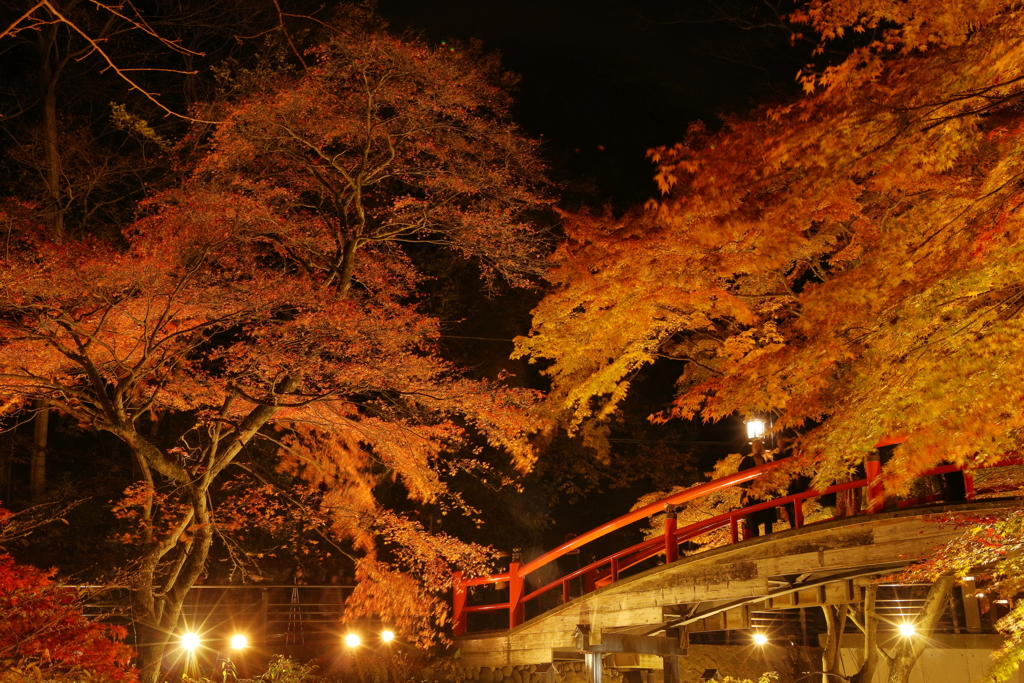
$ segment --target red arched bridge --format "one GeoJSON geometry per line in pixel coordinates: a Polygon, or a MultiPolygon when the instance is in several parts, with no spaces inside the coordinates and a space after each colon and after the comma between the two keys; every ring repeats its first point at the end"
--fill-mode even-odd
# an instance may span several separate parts
{"type": "MultiPolygon", "coordinates": [[[[938,512],[955,516],[1008,506],[1005,501],[975,499],[993,491],[975,487],[975,475],[982,483],[985,472],[946,465],[922,473],[922,477],[963,473],[963,486],[950,501],[941,493],[909,500],[885,500],[880,477],[880,462],[868,460],[864,479],[833,485],[824,490],[797,493],[728,512],[679,528],[671,507],[759,478],[783,463],[773,462],[679,492],[597,527],[528,562],[512,561],[507,572],[472,578],[456,577],[453,600],[454,634],[459,640],[465,667],[549,666],[555,661],[584,660],[590,681],[601,681],[601,665],[652,656],[664,662],[664,681],[679,680],[678,665],[693,633],[752,627],[755,611],[860,602],[863,586],[922,558],[956,532],[927,520],[938,512]],[[667,510],[663,533],[589,563],[526,592],[531,573],[557,569],[559,559],[613,532],[667,510]],[[864,489],[866,504],[860,514],[805,524],[804,503],[820,496],[864,489]],[[738,522],[753,512],[791,505],[791,530],[745,541],[738,522]],[[732,544],[680,558],[680,545],[718,529],[728,529],[732,544]],[[476,613],[507,614],[508,631],[467,634],[468,616],[476,613]],[[507,601],[469,605],[470,588],[507,585],[507,601]],[[582,595],[573,598],[572,584],[582,585],[582,595]],[[527,604],[535,617],[525,620],[527,604]],[[663,562],[650,568],[653,557],[663,562]]],[[[965,592],[960,608],[950,613],[957,633],[983,633],[978,607],[965,592]]],[[[483,597],[501,595],[502,591],[476,589],[475,604],[483,597]]],[[[992,467],[1024,464],[1022,459],[1006,459],[992,467]]]]}

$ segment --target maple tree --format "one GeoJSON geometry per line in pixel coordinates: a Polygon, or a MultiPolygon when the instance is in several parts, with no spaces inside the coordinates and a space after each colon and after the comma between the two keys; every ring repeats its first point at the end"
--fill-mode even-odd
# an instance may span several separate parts
{"type": "MultiPolygon", "coordinates": [[[[905,437],[883,469],[887,491],[899,494],[920,472],[943,462],[976,467],[1020,449],[1024,417],[1022,398],[1022,229],[1021,44],[1024,14],[1015,3],[928,2],[872,3],[859,0],[818,0],[800,4],[791,21],[814,30],[825,43],[842,38],[860,42],[839,62],[801,72],[806,97],[726,119],[717,133],[693,123],[684,142],[650,151],[663,198],[621,215],[566,215],[567,240],[553,257],[553,291],[537,306],[532,335],[519,340],[518,354],[548,361],[553,400],[572,428],[608,419],[622,402],[637,370],[665,357],[680,361],[675,402],[653,420],[772,413],[776,429],[793,435],[783,479],[797,469],[814,474],[816,488],[848,477],[883,436],[905,437]]],[[[905,680],[916,658],[912,648],[896,653],[890,681],[905,680]]],[[[1003,627],[1015,634],[1020,617],[1003,627]]]]}
{"type": "MultiPolygon", "coordinates": [[[[216,63],[251,51],[246,41],[233,40],[231,36],[261,34],[275,30],[285,32],[281,10],[275,1],[253,2],[238,8],[193,2],[147,4],[140,8],[127,1],[109,4],[96,0],[41,0],[31,3],[4,0],[0,33],[5,58],[0,79],[9,85],[0,95],[0,126],[5,134],[5,161],[0,166],[0,180],[10,193],[34,204],[36,214],[56,241],[70,234],[92,234],[115,240],[122,226],[134,217],[138,200],[156,185],[165,185],[177,179],[171,168],[172,140],[189,120],[188,107],[209,94],[214,79],[198,74],[197,63],[216,63]]],[[[50,412],[43,401],[35,405],[35,441],[31,456],[30,492],[36,502],[47,493],[46,459],[50,412]]]]}
{"type": "Polygon", "coordinates": [[[212,129],[200,126],[181,145],[206,145],[185,183],[150,199],[116,245],[94,239],[54,241],[43,236],[31,207],[10,201],[4,209],[5,263],[0,278],[0,388],[8,413],[38,399],[94,431],[114,435],[130,452],[142,478],[116,507],[135,555],[131,599],[139,635],[140,678],[156,681],[164,647],[175,630],[184,596],[204,572],[216,538],[244,553],[232,540],[247,515],[275,525],[262,489],[223,488],[236,472],[259,475],[245,458],[254,448],[274,445],[278,471],[304,480],[306,493],[281,499],[308,505],[297,515],[350,556],[359,585],[348,606],[350,616],[373,612],[426,643],[445,621],[446,606],[435,594],[449,585],[452,565],[479,572],[488,560],[487,549],[427,529],[406,514],[388,509],[376,496],[381,483],[394,481],[410,504],[434,504],[446,512],[472,512],[446,484],[447,474],[480,468],[479,455],[486,446],[504,450],[518,469],[528,469],[534,454],[526,438],[536,425],[534,393],[493,381],[464,379],[438,352],[439,321],[418,311],[418,259],[430,258],[431,250],[453,249],[490,277],[525,284],[538,267],[543,244],[529,217],[546,206],[536,146],[508,121],[510,79],[493,59],[467,48],[456,52],[388,34],[359,8],[326,29],[299,69],[269,75],[248,91],[209,110],[222,122],[212,129]]]}
{"type": "MultiPolygon", "coordinates": [[[[876,44],[856,50],[847,62],[807,77],[814,96],[731,120],[715,135],[694,124],[685,143],[651,151],[665,198],[621,217],[577,215],[567,217],[568,242],[556,253],[552,278],[557,289],[537,307],[533,334],[520,342],[520,353],[550,359],[555,395],[575,423],[608,417],[626,394],[633,371],[663,356],[684,360],[675,404],[659,417],[699,415],[714,420],[738,413],[772,411],[777,429],[798,431],[793,465],[815,463],[819,483],[832,481],[849,471],[883,435],[906,435],[887,469],[890,488],[898,489],[917,473],[941,461],[979,465],[1018,447],[1022,416],[1018,409],[1020,358],[1020,118],[1014,104],[1020,75],[1016,34],[1024,17],[1017,11],[998,12],[989,23],[967,31],[976,12],[966,2],[948,6],[963,34],[952,31],[925,53],[907,48],[890,57],[876,44]]],[[[852,3],[813,3],[805,10],[823,32],[828,8],[862,7],[852,3]]]]}
{"type": "MultiPolygon", "coordinates": [[[[1023,589],[1024,563],[1020,551],[1024,544],[1024,511],[1018,507],[1010,510],[982,512],[966,518],[938,517],[935,522],[962,530],[963,534],[935,550],[928,560],[908,569],[903,575],[907,581],[927,582],[942,579],[962,581],[970,579],[972,587],[976,581],[985,586],[986,600],[1001,597],[1009,599],[1020,595],[1023,589]]],[[[1024,603],[1017,600],[1008,613],[995,622],[995,627],[1004,637],[1003,644],[993,653],[994,663],[986,674],[987,680],[998,681],[1008,679],[1016,673],[1024,659],[1024,603]]]]}
{"type": "MultiPolygon", "coordinates": [[[[53,581],[54,570],[46,571],[18,563],[8,553],[0,553],[0,646],[1,680],[80,680],[84,677],[97,682],[131,682],[137,679],[129,664],[133,651],[121,642],[127,633],[124,627],[94,622],[83,616],[82,609],[86,596],[77,589],[60,586],[53,581]]],[[[26,514],[16,516],[7,510],[0,508],[0,544],[30,532],[39,526],[39,521],[26,514]]]]}

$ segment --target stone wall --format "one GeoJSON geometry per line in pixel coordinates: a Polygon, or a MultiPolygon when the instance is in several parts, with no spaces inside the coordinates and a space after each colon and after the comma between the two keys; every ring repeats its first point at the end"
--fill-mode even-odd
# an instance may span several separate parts
{"type": "MultiPolygon", "coordinates": [[[[705,669],[718,669],[722,675],[755,680],[766,671],[779,672],[779,683],[790,683],[811,671],[820,671],[821,650],[817,648],[766,646],[762,647],[750,646],[691,645],[686,656],[680,659],[680,683],[697,683],[705,669]]],[[[566,662],[552,664],[508,666],[502,667],[462,667],[458,669],[458,680],[468,683],[587,683],[584,662],[566,662]]],[[[642,668],[619,668],[608,666],[603,666],[603,679],[605,683],[662,683],[662,672],[656,669],[642,668]]]]}
{"type": "MultiPolygon", "coordinates": [[[[525,665],[500,667],[467,667],[457,670],[461,680],[474,683],[587,683],[584,662],[558,662],[552,665],[525,665]]],[[[604,666],[603,675],[605,683],[621,683],[623,670],[604,666]]]]}

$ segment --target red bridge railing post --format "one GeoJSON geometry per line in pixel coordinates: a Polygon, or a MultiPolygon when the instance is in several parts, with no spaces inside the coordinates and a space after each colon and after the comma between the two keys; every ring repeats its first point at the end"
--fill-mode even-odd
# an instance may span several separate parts
{"type": "Polygon", "coordinates": [[[678,559],[678,545],[675,535],[677,528],[677,513],[675,505],[666,505],[666,514],[664,524],[664,535],[666,564],[670,564],[678,559]]]}
{"type": "Polygon", "coordinates": [[[880,479],[881,471],[881,466],[880,457],[877,451],[869,454],[865,461],[865,471],[867,480],[868,514],[875,514],[882,511],[885,503],[883,486],[880,479]]]}
{"type": "Polygon", "coordinates": [[[521,600],[524,594],[525,578],[519,574],[521,562],[511,562],[509,566],[509,628],[512,629],[523,623],[524,607],[521,600]]]}
{"type": "Polygon", "coordinates": [[[467,614],[464,610],[467,596],[466,586],[463,583],[463,571],[457,571],[453,573],[453,635],[457,637],[465,633],[467,626],[467,614]]]}

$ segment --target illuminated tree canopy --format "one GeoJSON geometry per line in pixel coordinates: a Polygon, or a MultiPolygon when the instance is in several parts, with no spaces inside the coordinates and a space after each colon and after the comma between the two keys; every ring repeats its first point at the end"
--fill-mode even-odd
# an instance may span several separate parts
{"type": "Polygon", "coordinates": [[[1022,319],[1020,84],[1022,13],[996,4],[901,2],[898,15],[880,14],[874,3],[810,3],[793,18],[810,24],[828,40],[848,30],[871,30],[876,37],[836,66],[804,75],[809,97],[729,121],[715,135],[694,124],[685,143],[650,151],[665,198],[621,217],[576,215],[568,218],[569,241],[554,256],[554,290],[537,309],[533,334],[520,341],[520,354],[550,359],[556,399],[575,424],[609,415],[624,397],[635,369],[666,356],[682,360],[677,399],[659,418],[699,416],[713,421],[738,412],[772,411],[778,428],[800,434],[792,447],[803,467],[814,462],[819,482],[834,480],[858,463],[881,436],[906,435],[887,473],[896,489],[915,473],[942,460],[968,464],[986,462],[1018,447],[1024,419],[1020,406],[1022,319]]]}
{"type": "Polygon", "coordinates": [[[448,610],[436,592],[447,587],[453,567],[479,571],[489,559],[486,549],[429,530],[405,512],[392,511],[377,499],[378,484],[394,481],[410,502],[462,513],[473,512],[447,483],[451,474],[484,466],[477,457],[486,447],[507,453],[516,469],[527,470],[535,456],[526,438],[535,427],[533,392],[466,378],[438,352],[439,321],[420,311],[420,274],[411,255],[454,250],[488,277],[524,284],[537,272],[544,244],[530,218],[547,206],[535,144],[508,122],[508,78],[494,60],[466,50],[457,53],[390,36],[358,12],[328,30],[303,67],[262,74],[245,92],[210,109],[220,122],[212,130],[200,121],[182,145],[203,151],[181,185],[150,197],[116,243],[93,238],[48,240],[30,205],[10,201],[1,215],[6,244],[0,280],[0,390],[8,413],[38,401],[92,431],[114,435],[131,453],[141,477],[114,510],[133,531],[120,537],[136,549],[132,606],[143,633],[139,664],[145,680],[156,680],[164,639],[174,631],[185,594],[206,570],[211,548],[219,538],[243,567],[251,560],[238,533],[255,521],[278,525],[295,514],[350,556],[359,586],[347,605],[351,616],[376,613],[424,643],[435,638],[448,610]],[[277,450],[276,469],[306,482],[287,499],[254,481],[239,491],[236,477],[254,473],[246,453],[253,448],[277,450]],[[274,516],[275,506],[300,499],[306,510],[274,516]]]}

